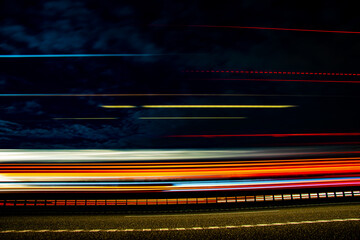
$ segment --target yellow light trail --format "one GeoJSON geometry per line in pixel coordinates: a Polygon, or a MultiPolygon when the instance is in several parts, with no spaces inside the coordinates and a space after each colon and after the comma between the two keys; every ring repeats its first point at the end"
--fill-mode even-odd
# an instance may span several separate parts
{"type": "MultiPolygon", "coordinates": [[[[139,108],[287,108],[298,107],[295,105],[141,105],[143,106],[139,106],[139,108]]],[[[102,105],[99,107],[106,108],[137,108],[137,106],[133,105],[102,105]]]]}
{"type": "Polygon", "coordinates": [[[298,107],[295,105],[144,105],[141,107],[146,108],[283,108],[298,107]]]}
{"type": "Polygon", "coordinates": [[[136,108],[136,106],[132,105],[101,105],[102,108],[136,108]]]}
{"type": "Polygon", "coordinates": [[[212,119],[210,120],[217,119],[246,119],[246,117],[139,117],[139,119],[146,120],[205,120],[212,119]]]}
{"type": "Polygon", "coordinates": [[[115,120],[119,118],[111,117],[104,118],[106,117],[102,118],[52,118],[55,120],[115,120]]]}

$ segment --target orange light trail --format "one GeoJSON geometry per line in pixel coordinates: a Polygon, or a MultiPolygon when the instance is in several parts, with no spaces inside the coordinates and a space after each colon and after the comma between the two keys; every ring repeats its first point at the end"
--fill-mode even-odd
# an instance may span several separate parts
{"type": "Polygon", "coordinates": [[[0,192],[6,193],[15,192],[141,192],[195,191],[258,189],[278,189],[328,187],[340,187],[358,186],[360,182],[360,157],[350,155],[335,157],[312,157],[316,154],[323,154],[320,156],[332,156],[336,154],[355,154],[359,155],[360,151],[328,152],[318,150],[329,150],[328,148],[310,149],[311,152],[300,147],[297,151],[294,147],[287,150],[283,148],[276,150],[272,149],[255,151],[251,150],[226,150],[204,150],[190,151],[178,150],[174,151],[164,150],[137,150],[120,151],[110,150],[55,150],[51,151],[39,150],[0,150],[0,192]],[[308,158],[304,157],[309,154],[308,158]]]}
{"type": "Polygon", "coordinates": [[[360,158],[317,158],[315,159],[302,159],[280,160],[248,161],[224,161],[190,162],[172,162],[150,163],[88,163],[76,164],[72,163],[66,164],[18,164],[20,163],[12,164],[0,164],[1,169],[9,169],[15,172],[19,170],[38,169],[54,170],[65,169],[103,169],[107,170],[116,169],[136,169],[179,168],[193,168],[216,167],[252,167],[255,165],[261,167],[272,166],[283,166],[304,165],[308,166],[313,165],[340,164],[360,164],[360,158]]]}
{"type": "MultiPolygon", "coordinates": [[[[167,191],[180,189],[175,185],[164,182],[160,185],[155,183],[147,182],[147,185],[135,185],[144,183],[138,182],[145,179],[150,180],[159,180],[166,181],[181,180],[185,181],[194,180],[204,180],[217,179],[218,183],[229,178],[236,178],[245,179],[250,178],[263,179],[285,177],[290,179],[281,180],[282,184],[287,184],[295,179],[296,182],[307,181],[306,179],[321,175],[326,178],[332,175],[334,179],[321,180],[326,182],[330,181],[350,185],[356,183],[343,179],[335,179],[343,177],[360,178],[360,163],[359,158],[320,158],[314,159],[262,160],[261,162],[223,161],[197,162],[184,162],[182,166],[172,162],[165,162],[158,164],[135,162],[124,164],[83,163],[76,166],[63,163],[59,164],[48,163],[29,167],[29,164],[18,163],[16,164],[0,164],[0,176],[3,180],[0,186],[0,191],[66,191],[103,191],[107,190],[128,191],[167,191]],[[90,180],[94,181],[94,179],[99,179],[94,186],[88,186],[90,180]],[[112,180],[116,186],[108,186],[105,184],[110,184],[109,180],[112,180]],[[135,183],[128,182],[121,185],[122,181],[131,181],[135,183]],[[306,178],[300,177],[298,176],[306,176],[306,178]],[[108,182],[98,182],[103,180],[108,182]],[[37,181],[42,178],[41,182],[37,181]],[[79,183],[79,179],[83,181],[79,183]]],[[[262,180],[262,185],[270,186],[273,182],[269,180],[262,180]]],[[[190,187],[180,188],[183,189],[192,189],[200,187],[196,185],[190,187]]],[[[252,180],[248,180],[247,186],[252,186],[252,180]]],[[[314,182],[308,182],[307,185],[311,187],[314,182]]],[[[241,181],[236,184],[245,185],[241,181]]],[[[204,186],[204,189],[212,187],[204,186]]]]}

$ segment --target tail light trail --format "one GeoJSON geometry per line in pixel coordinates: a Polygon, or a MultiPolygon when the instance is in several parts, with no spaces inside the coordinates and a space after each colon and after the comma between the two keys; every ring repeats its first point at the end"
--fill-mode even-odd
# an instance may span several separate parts
{"type": "Polygon", "coordinates": [[[152,26],[160,26],[158,27],[166,26],[181,27],[202,28],[206,28],[235,29],[240,29],[261,30],[266,30],[287,31],[307,32],[324,33],[329,33],[348,34],[360,34],[360,32],[358,31],[353,31],[335,30],[315,29],[308,29],[288,28],[268,27],[260,27],[242,26],[238,26],[214,25],[170,25],[152,24],[152,26]]]}
{"type": "Polygon", "coordinates": [[[149,192],[196,191],[278,189],[300,188],[341,187],[358,186],[360,182],[360,158],[348,155],[360,152],[354,151],[345,152],[348,156],[333,156],[340,155],[336,152],[327,152],[328,157],[313,157],[317,154],[325,155],[324,148],[290,148],[286,149],[261,149],[244,151],[236,150],[185,150],[181,151],[171,150],[145,151],[96,150],[70,151],[59,150],[55,151],[32,151],[28,150],[16,151],[0,151],[0,192],[129,192],[149,192]]]}
{"type": "Polygon", "coordinates": [[[286,75],[316,75],[323,76],[321,75],[332,76],[360,76],[360,73],[349,73],[329,72],[309,72],[289,71],[275,71],[255,70],[185,70],[182,72],[189,73],[225,73],[246,74],[265,74],[286,75]]]}

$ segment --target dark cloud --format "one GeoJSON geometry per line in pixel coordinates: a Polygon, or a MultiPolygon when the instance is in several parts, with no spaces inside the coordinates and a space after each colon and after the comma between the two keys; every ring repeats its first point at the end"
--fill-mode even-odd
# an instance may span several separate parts
{"type": "Polygon", "coordinates": [[[25,101],[27,102],[16,103],[10,106],[5,108],[6,113],[9,114],[15,114],[34,115],[41,115],[45,113],[42,110],[42,106],[38,103],[35,101],[25,101]]]}
{"type": "Polygon", "coordinates": [[[104,124],[98,125],[68,124],[63,124],[60,126],[44,126],[40,128],[28,128],[24,126],[20,127],[15,124],[15,129],[13,123],[5,122],[1,122],[0,129],[0,135],[5,142],[1,143],[5,146],[7,141],[21,148],[35,146],[45,148],[61,145],[65,148],[72,148],[77,146],[84,148],[103,148],[110,144],[109,148],[114,147],[114,148],[131,147],[126,141],[126,139],[136,134],[136,132],[128,128],[129,126],[120,125],[116,127],[104,124]]]}
{"type": "Polygon", "coordinates": [[[23,18],[19,16],[4,20],[0,25],[0,34],[2,41],[0,48],[7,53],[12,54],[17,54],[40,53],[44,54],[59,53],[87,53],[91,52],[110,53],[158,53],[162,50],[150,42],[146,41],[146,37],[141,33],[139,28],[131,21],[134,12],[130,6],[122,6],[112,14],[114,18],[111,22],[103,16],[103,12],[93,9],[89,9],[85,1],[71,1],[59,0],[57,1],[44,1],[41,5],[34,6],[29,9],[23,9],[24,18],[31,16],[37,18],[32,22],[22,22],[23,18]]]}

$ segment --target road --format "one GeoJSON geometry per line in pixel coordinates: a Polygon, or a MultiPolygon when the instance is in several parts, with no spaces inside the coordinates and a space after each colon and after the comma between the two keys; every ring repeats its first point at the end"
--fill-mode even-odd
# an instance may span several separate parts
{"type": "Polygon", "coordinates": [[[280,207],[257,209],[246,209],[239,211],[183,212],[139,213],[128,214],[120,213],[84,213],[49,214],[0,215],[0,239],[111,239],[115,238],[126,239],[235,239],[332,239],[360,239],[360,203],[348,204],[314,205],[291,207],[280,207]]]}

